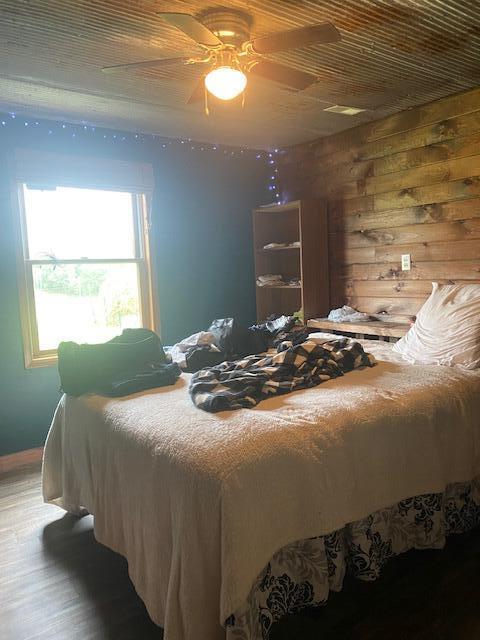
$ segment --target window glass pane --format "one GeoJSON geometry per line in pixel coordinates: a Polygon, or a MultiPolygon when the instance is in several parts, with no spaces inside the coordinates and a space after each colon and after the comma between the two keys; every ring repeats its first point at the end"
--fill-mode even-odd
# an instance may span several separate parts
{"type": "Polygon", "coordinates": [[[121,333],[123,328],[135,328],[141,326],[140,305],[137,265],[133,264],[77,264],[33,265],[34,292],[40,350],[56,349],[60,341],[70,340],[90,343],[103,342],[121,333]]]}
{"type": "Polygon", "coordinates": [[[54,190],[43,190],[31,189],[24,185],[24,193],[29,254],[30,259],[130,258],[135,257],[135,240],[132,198],[131,193],[86,189],[58,187],[54,190]]]}

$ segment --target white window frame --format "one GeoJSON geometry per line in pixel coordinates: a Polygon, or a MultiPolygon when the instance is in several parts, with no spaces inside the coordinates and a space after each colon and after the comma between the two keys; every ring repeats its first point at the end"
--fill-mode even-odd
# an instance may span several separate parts
{"type": "Polygon", "coordinates": [[[55,178],[49,179],[49,187],[62,186],[73,186],[80,188],[130,192],[132,199],[132,208],[134,217],[135,257],[131,258],[111,259],[30,259],[28,252],[28,242],[24,187],[29,182],[23,177],[14,177],[12,194],[14,202],[13,210],[15,218],[18,272],[18,287],[25,367],[30,368],[57,365],[57,349],[40,350],[38,329],[36,316],[33,273],[33,266],[41,264],[137,264],[141,322],[143,327],[159,332],[159,323],[158,300],[155,294],[151,261],[150,224],[151,193],[146,189],[139,190],[127,184],[122,188],[116,184],[111,185],[71,184],[55,184],[55,178]]]}

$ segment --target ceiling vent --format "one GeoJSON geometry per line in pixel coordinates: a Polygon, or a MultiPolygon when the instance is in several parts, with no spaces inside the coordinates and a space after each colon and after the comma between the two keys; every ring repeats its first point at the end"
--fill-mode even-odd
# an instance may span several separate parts
{"type": "Polygon", "coordinates": [[[352,116],[367,110],[365,109],[354,107],[338,105],[334,105],[323,110],[327,112],[335,113],[352,116]]]}

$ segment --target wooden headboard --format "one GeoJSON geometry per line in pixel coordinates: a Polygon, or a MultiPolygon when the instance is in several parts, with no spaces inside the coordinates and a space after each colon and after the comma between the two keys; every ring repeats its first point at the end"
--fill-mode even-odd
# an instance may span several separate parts
{"type": "Polygon", "coordinates": [[[327,137],[292,148],[281,157],[280,178],[284,198],[291,199],[310,197],[326,198],[328,202],[331,293],[331,307],[347,304],[372,314],[388,313],[393,320],[416,314],[431,290],[431,281],[480,282],[480,88],[327,137]],[[411,254],[412,266],[410,271],[401,271],[401,254],[411,254]]]}

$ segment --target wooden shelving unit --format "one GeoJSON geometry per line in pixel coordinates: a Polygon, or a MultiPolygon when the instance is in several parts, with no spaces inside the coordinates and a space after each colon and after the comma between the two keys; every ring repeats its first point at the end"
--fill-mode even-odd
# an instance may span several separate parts
{"type": "Polygon", "coordinates": [[[273,314],[291,314],[303,308],[305,320],[328,314],[329,308],[328,233],[326,205],[322,200],[300,200],[280,205],[275,205],[254,209],[253,214],[254,248],[255,252],[255,278],[267,274],[281,274],[284,279],[299,278],[302,285],[292,285],[256,286],[257,319],[260,323],[273,314]],[[300,246],[277,247],[269,249],[263,248],[270,243],[291,243],[300,241],[300,246]]]}

